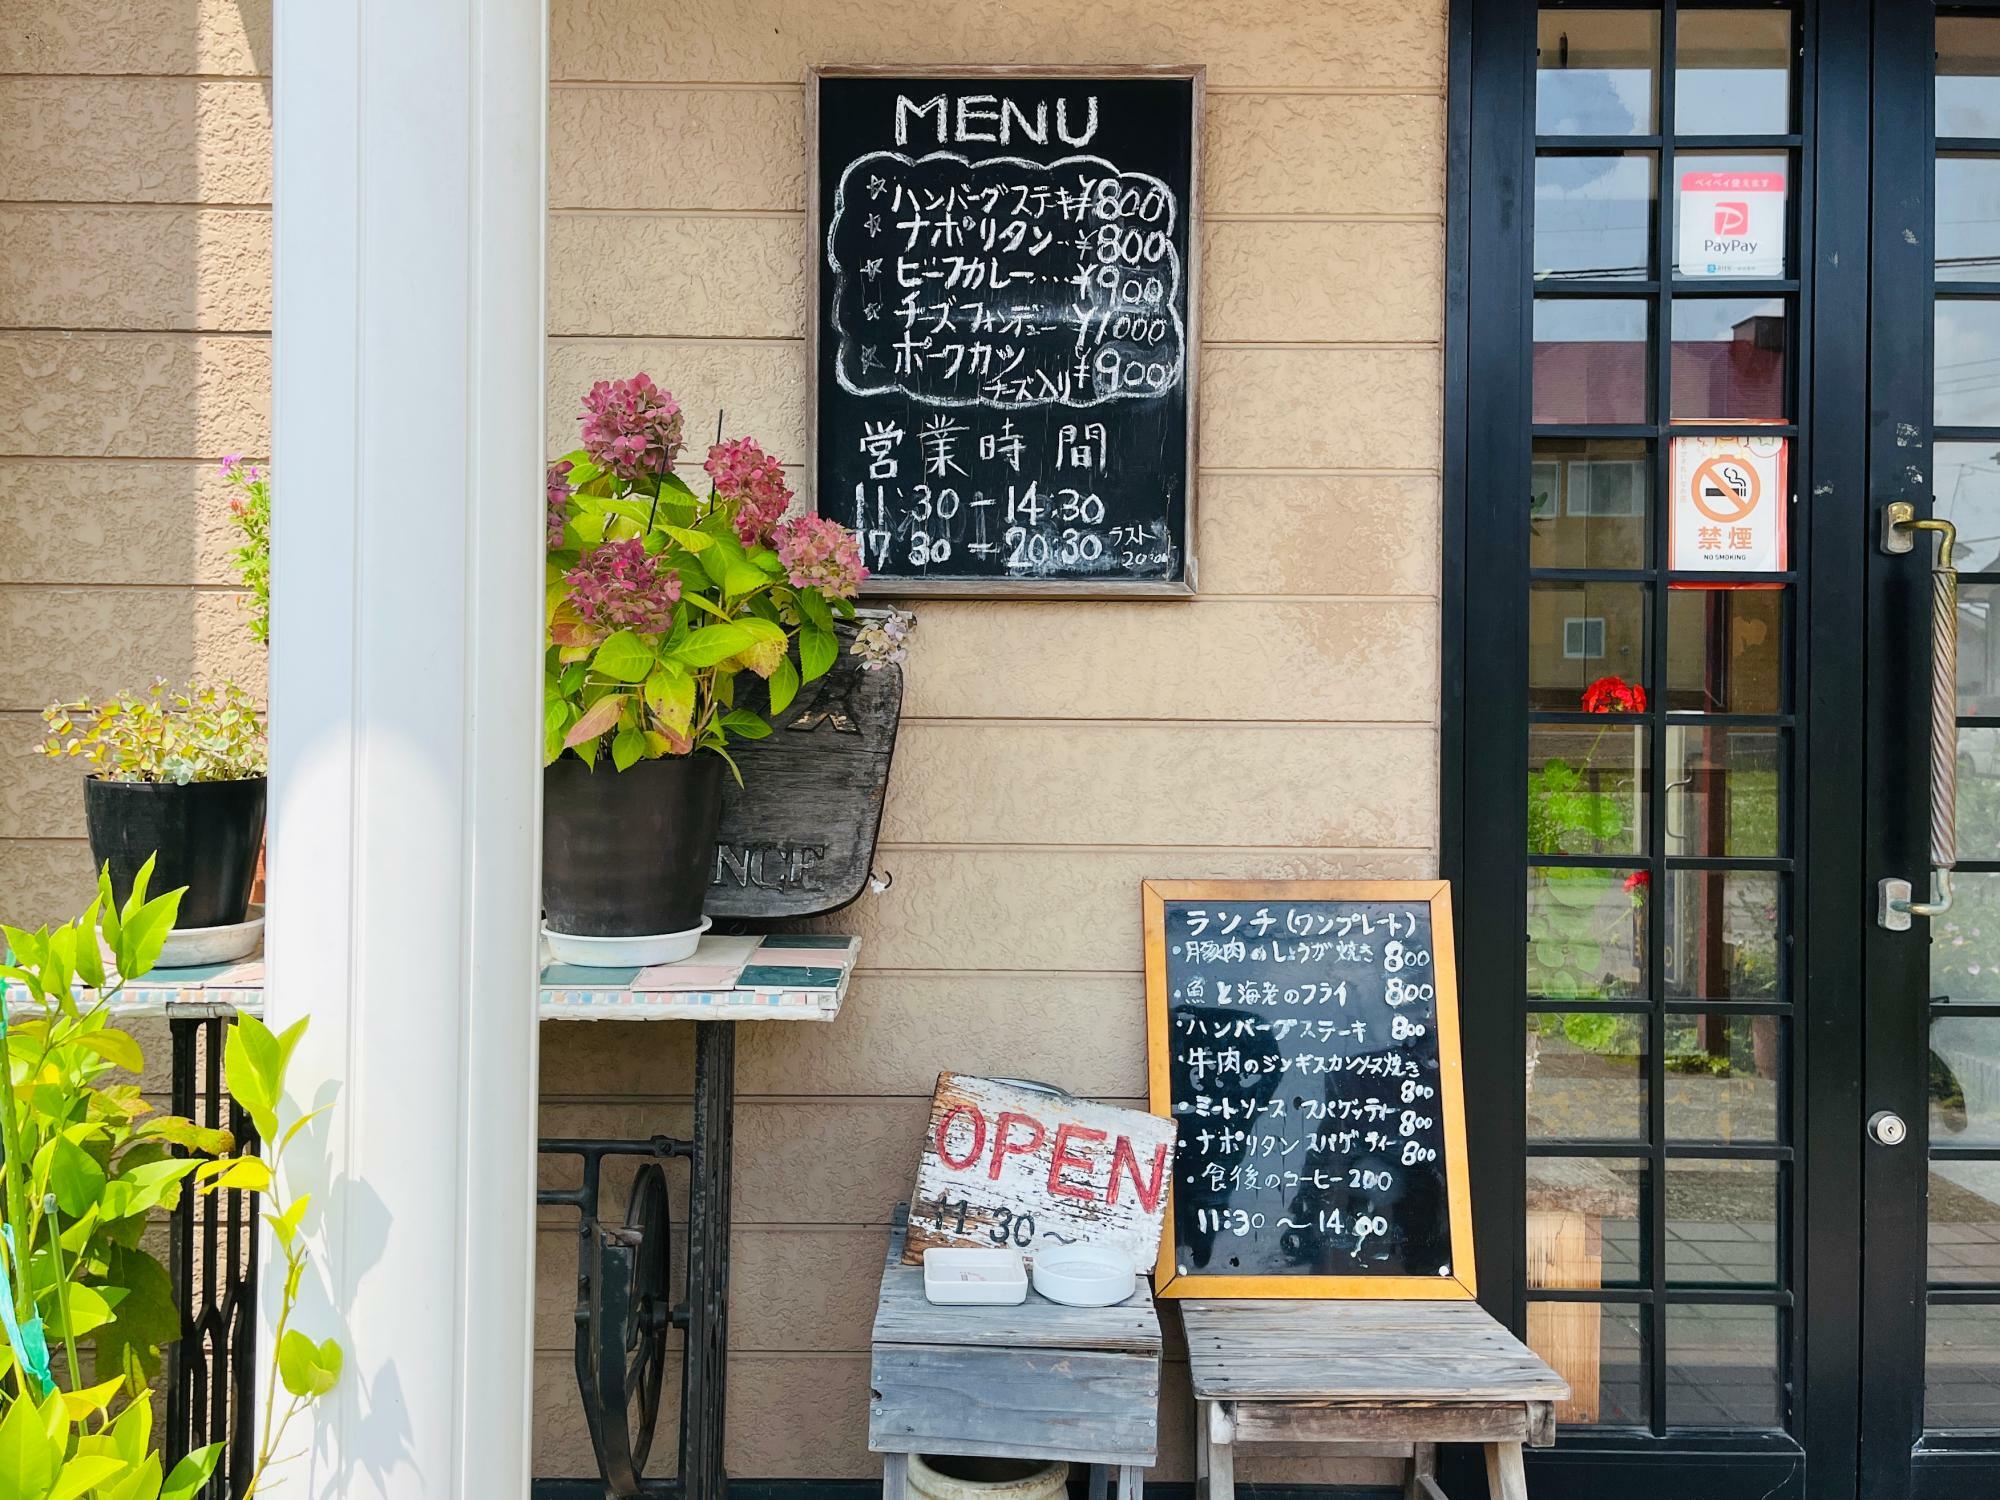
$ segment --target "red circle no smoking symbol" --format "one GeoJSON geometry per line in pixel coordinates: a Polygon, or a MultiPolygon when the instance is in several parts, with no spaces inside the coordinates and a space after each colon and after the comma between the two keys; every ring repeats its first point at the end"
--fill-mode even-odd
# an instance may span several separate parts
{"type": "Polygon", "coordinates": [[[1731,455],[1720,455],[1704,461],[1695,471],[1692,484],[1692,500],[1698,510],[1712,521],[1726,525],[1742,521],[1754,511],[1759,499],[1761,482],[1755,468],[1731,455]]]}

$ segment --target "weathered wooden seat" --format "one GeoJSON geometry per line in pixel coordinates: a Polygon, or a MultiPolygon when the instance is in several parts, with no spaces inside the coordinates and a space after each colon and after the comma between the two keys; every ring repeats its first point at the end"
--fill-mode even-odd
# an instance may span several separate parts
{"type": "Polygon", "coordinates": [[[1234,1459],[1239,1443],[1335,1444],[1357,1454],[1408,1457],[1407,1500],[1445,1500],[1434,1477],[1434,1448],[1440,1441],[1484,1444],[1489,1491],[1494,1500],[1527,1500],[1521,1445],[1546,1446],[1554,1442],[1554,1404],[1570,1395],[1563,1379],[1479,1306],[1469,1302],[1327,1300],[1323,1301],[1182,1301],[1196,1411],[1198,1500],[1234,1500],[1234,1459]]]}
{"type": "Polygon", "coordinates": [[[1161,1334],[1149,1286],[1143,1277],[1129,1302],[1109,1308],[1072,1308],[1049,1302],[1032,1291],[1018,1307],[934,1306],[924,1298],[922,1267],[902,1265],[905,1211],[899,1210],[889,1246],[873,1329],[869,1448],[884,1455],[884,1500],[903,1500],[911,1453],[1037,1458],[1090,1464],[1092,1500],[1105,1496],[1110,1468],[1118,1468],[1120,1500],[1141,1500],[1144,1471],[1156,1458],[1161,1334]]]}

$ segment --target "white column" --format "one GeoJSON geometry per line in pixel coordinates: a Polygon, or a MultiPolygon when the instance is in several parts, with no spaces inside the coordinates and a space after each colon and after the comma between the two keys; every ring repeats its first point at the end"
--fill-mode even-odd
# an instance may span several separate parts
{"type": "Polygon", "coordinates": [[[538,894],[546,74],[546,0],[305,0],[275,6],[274,514],[268,1004],[275,1024],[312,1018],[292,1071],[295,1098],[336,1107],[289,1175],[323,1207],[316,1287],[300,1322],[347,1345],[347,1376],[319,1414],[303,1493],[347,1500],[526,1496],[529,1468],[537,1056],[534,996],[538,894]]]}

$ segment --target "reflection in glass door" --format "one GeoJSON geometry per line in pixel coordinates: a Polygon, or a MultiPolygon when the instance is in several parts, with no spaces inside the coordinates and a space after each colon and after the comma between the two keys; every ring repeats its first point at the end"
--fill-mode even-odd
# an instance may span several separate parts
{"type": "Polygon", "coordinates": [[[1796,1349],[1792,915],[1796,892],[1798,571],[1716,576],[1669,571],[1671,442],[1679,434],[1756,432],[1789,443],[1792,474],[1802,473],[1798,344],[1806,294],[1799,272],[1803,26],[1789,7],[1541,8],[1538,22],[1532,251],[1532,464],[1528,507],[1525,1062],[1526,1079],[1525,1266],[1528,1342],[1571,1381],[1565,1441],[1690,1438],[1720,1444],[1789,1442],[1796,1349]]]}
{"type": "Polygon", "coordinates": [[[2000,622],[1993,610],[2000,597],[2000,221],[2000,16],[1942,12],[1936,32],[1933,341],[1933,514],[1956,524],[1959,601],[1957,821],[1960,863],[1952,909],[1931,923],[1929,999],[1927,1237],[1923,1417],[1926,1439],[1952,1443],[1954,1434],[2000,1433],[2000,622]]]}

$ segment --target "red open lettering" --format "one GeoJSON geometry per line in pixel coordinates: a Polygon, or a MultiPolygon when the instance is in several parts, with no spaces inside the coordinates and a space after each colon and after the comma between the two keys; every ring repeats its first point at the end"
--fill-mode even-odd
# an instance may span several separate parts
{"type": "Polygon", "coordinates": [[[1071,1142],[1086,1143],[1102,1142],[1108,1137],[1104,1131],[1067,1123],[1058,1127],[1046,1186],[1051,1194],[1093,1202],[1095,1195],[1089,1186],[1080,1186],[1064,1181],[1061,1175],[1066,1168],[1081,1170],[1087,1177],[1091,1172],[1092,1165],[1089,1157],[1071,1150],[1071,1142]]]}
{"type": "Polygon", "coordinates": [[[1114,1149],[1107,1203],[1116,1204],[1119,1198],[1119,1174],[1121,1167],[1129,1174],[1141,1206],[1148,1213],[1155,1211],[1160,1201],[1170,1143],[1163,1142],[1156,1148],[1151,1165],[1149,1180],[1142,1181],[1129,1137],[1119,1135],[1114,1149]]]}
{"type": "Polygon", "coordinates": [[[1003,1111],[998,1115],[995,1128],[993,1149],[988,1172],[989,1178],[995,1180],[1000,1177],[1004,1159],[1008,1154],[1031,1153],[1043,1143],[1046,1133],[1044,1126],[1032,1117],[1012,1111],[1003,1111]],[[1016,1124],[1025,1125],[1033,1133],[1019,1143],[1009,1142],[1009,1129],[1016,1124]]]}
{"type": "Polygon", "coordinates": [[[968,1103],[956,1103],[944,1112],[936,1126],[935,1141],[939,1157],[952,1170],[963,1170],[975,1164],[983,1152],[986,1134],[986,1123],[982,1112],[975,1106],[968,1103]],[[962,1114],[969,1116],[973,1131],[970,1149],[961,1157],[954,1157],[947,1144],[953,1121],[962,1114]]]}

